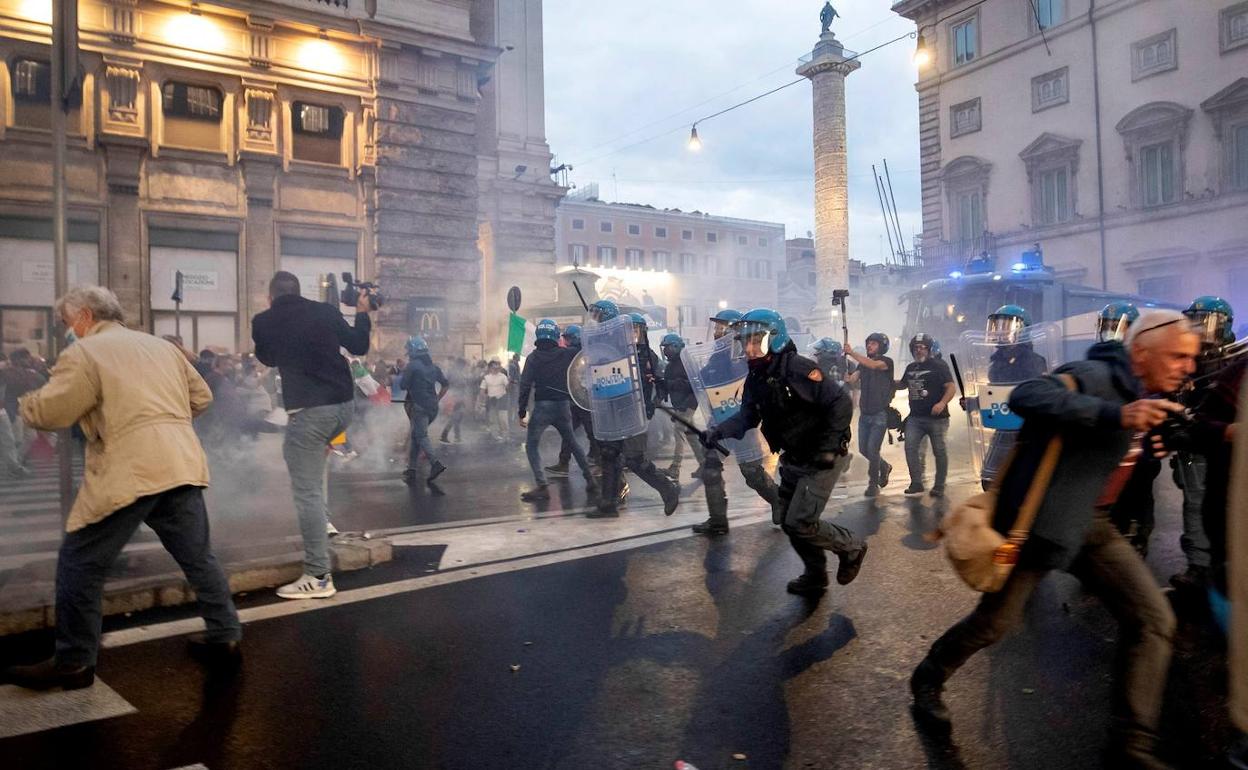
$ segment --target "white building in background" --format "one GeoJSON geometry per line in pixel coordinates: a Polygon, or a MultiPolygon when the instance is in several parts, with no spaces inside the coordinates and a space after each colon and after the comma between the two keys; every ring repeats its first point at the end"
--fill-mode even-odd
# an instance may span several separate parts
{"type": "Polygon", "coordinates": [[[785,267],[785,232],[782,224],[724,217],[642,205],[604,202],[592,197],[562,199],[556,211],[556,252],[559,266],[581,265],[599,274],[598,295],[645,308],[658,323],[694,336],[705,330],[707,319],[722,307],[741,309],[778,306],[777,279],[785,267]]]}
{"type": "Polygon", "coordinates": [[[985,249],[1006,264],[1036,241],[1060,277],[1087,285],[1183,303],[1202,293],[1220,293],[1245,311],[1248,306],[1248,1],[1226,0],[900,0],[892,8],[915,22],[932,61],[918,73],[923,219],[921,265],[944,273],[985,249]]]}

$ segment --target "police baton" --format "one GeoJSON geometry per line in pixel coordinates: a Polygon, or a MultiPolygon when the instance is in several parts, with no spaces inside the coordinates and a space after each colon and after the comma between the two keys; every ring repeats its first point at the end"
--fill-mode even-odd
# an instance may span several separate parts
{"type": "Polygon", "coordinates": [[[964,399],[966,396],[964,382],[956,356],[957,355],[951,353],[949,357],[952,368],[961,394],[964,399]]]}
{"type": "Polygon", "coordinates": [[[678,414],[673,408],[662,405],[656,405],[656,408],[668,414],[671,419],[685,428],[686,432],[697,437],[704,446],[719,452],[726,457],[731,452],[718,441],[712,441],[708,440],[708,433],[698,428],[695,424],[678,414]]]}

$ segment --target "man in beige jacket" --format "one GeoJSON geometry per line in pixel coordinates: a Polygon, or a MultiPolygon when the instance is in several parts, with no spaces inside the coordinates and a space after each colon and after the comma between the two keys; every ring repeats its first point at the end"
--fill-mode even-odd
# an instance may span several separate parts
{"type": "Polygon", "coordinates": [[[211,552],[208,520],[201,491],[210,482],[206,458],[190,421],[212,403],[211,391],[177,348],[160,338],[124,328],[122,310],[115,295],[102,287],[73,288],[56,303],[56,313],[78,339],[61,354],[47,385],[23,397],[18,408],[25,423],[40,430],[59,430],[78,423],[87,441],[84,481],[70,512],[58,560],[56,584],[56,652],[54,658],[29,666],[5,669],[3,681],[34,689],[78,689],[92,685],[101,632],[101,599],[106,572],[141,523],[147,523],[181,567],[195,592],[208,630],[191,638],[192,650],[212,664],[236,664],[241,628],[224,572],[211,552]]]}

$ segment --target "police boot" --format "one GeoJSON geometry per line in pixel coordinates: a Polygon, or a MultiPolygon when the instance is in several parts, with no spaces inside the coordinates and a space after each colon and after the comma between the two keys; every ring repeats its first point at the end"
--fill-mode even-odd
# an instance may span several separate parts
{"type": "Polygon", "coordinates": [[[944,675],[937,666],[925,659],[914,671],[909,682],[913,700],[911,708],[913,716],[925,727],[941,730],[948,730],[951,724],[951,715],[942,698],[944,675]]]}
{"type": "Polygon", "coordinates": [[[790,593],[807,597],[821,596],[826,590],[828,583],[827,575],[805,573],[787,583],[786,590],[790,593]]]}
{"type": "Polygon", "coordinates": [[[529,502],[542,502],[550,500],[550,494],[547,485],[542,484],[531,490],[526,491],[521,494],[522,501],[529,502]]]}

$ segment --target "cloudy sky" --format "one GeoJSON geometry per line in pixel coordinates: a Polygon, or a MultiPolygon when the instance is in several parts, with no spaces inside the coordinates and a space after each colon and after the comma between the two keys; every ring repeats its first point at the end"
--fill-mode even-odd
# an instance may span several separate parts
{"type": "MultiPolygon", "coordinates": [[[[695,155],[685,148],[691,122],[793,80],[798,57],[809,53],[818,39],[821,0],[626,0],[604,3],[581,0],[548,0],[544,3],[547,137],[558,161],[575,165],[571,181],[580,186],[597,181],[601,198],[784,223],[789,238],[814,230],[811,89],[806,81],[698,126],[705,149],[695,155]]],[[[861,69],[847,79],[851,257],[879,263],[888,248],[871,166],[888,160],[906,241],[920,228],[918,135],[913,40],[907,39],[863,56],[861,69]]],[[[848,50],[863,51],[913,30],[913,24],[888,10],[893,0],[833,0],[841,15],[832,28],[848,50]]]]}

